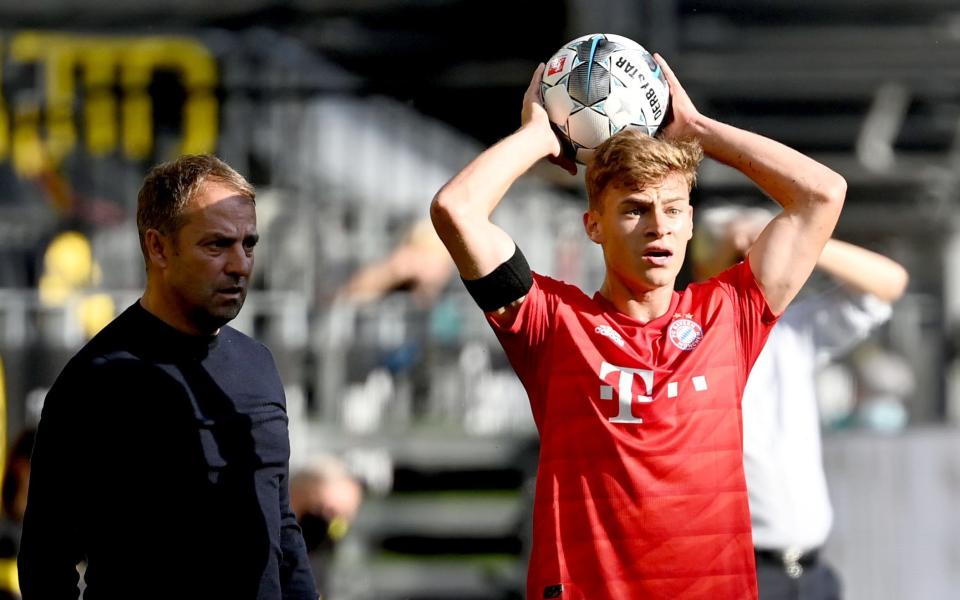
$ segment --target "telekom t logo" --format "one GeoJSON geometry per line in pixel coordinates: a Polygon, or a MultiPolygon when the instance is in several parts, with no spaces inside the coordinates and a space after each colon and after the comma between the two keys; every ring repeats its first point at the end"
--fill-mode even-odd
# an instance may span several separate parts
{"type": "MultiPolygon", "coordinates": [[[[649,403],[653,401],[654,372],[650,370],[616,366],[602,361],[599,376],[602,379],[615,372],[619,373],[617,389],[618,403],[618,414],[608,420],[613,423],[621,423],[638,424],[643,423],[642,418],[634,416],[632,409],[633,403],[649,403]],[[646,393],[633,397],[633,385],[635,377],[639,377],[643,384],[646,393]]],[[[691,380],[695,391],[700,392],[707,390],[706,377],[702,376],[693,376],[691,380]]],[[[613,386],[604,384],[600,388],[600,400],[613,400],[613,386]]],[[[668,398],[678,397],[678,382],[668,382],[667,391],[668,398]]]]}
{"type": "MultiPolygon", "coordinates": [[[[634,376],[639,376],[644,383],[648,395],[637,395],[637,403],[647,403],[652,402],[653,380],[654,374],[652,370],[619,367],[602,361],[599,377],[603,379],[608,375],[616,371],[620,373],[618,386],[619,411],[617,416],[609,420],[614,423],[643,423],[642,419],[632,415],[632,406],[633,396],[632,392],[634,376]]],[[[600,400],[611,400],[613,395],[613,387],[608,385],[600,385],[600,400]]]]}

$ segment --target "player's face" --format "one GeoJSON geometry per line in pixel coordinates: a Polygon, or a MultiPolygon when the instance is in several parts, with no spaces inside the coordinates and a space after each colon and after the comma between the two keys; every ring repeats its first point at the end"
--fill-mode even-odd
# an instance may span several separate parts
{"type": "Polygon", "coordinates": [[[234,189],[215,182],[206,182],[194,199],[189,202],[183,215],[183,223],[176,235],[168,238],[169,258],[164,273],[164,282],[168,289],[168,296],[180,314],[201,333],[211,333],[237,316],[244,302],[254,262],[254,247],[258,240],[254,202],[239,195],[234,189]]]}
{"type": "Polygon", "coordinates": [[[584,222],[589,238],[602,246],[608,274],[619,279],[630,288],[641,292],[668,286],[672,289],[685,257],[686,247],[692,235],[692,211],[687,183],[682,174],[673,173],[657,184],[638,191],[611,185],[603,193],[599,202],[603,212],[591,210],[584,215],[584,222]]]}

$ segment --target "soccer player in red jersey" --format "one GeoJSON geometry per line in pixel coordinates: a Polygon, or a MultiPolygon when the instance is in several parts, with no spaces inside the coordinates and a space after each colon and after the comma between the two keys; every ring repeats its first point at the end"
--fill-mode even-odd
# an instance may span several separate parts
{"type": "Polygon", "coordinates": [[[671,89],[672,119],[657,139],[633,132],[619,133],[599,147],[586,172],[588,207],[582,222],[589,238],[602,247],[607,274],[599,291],[590,296],[573,286],[532,272],[511,237],[489,219],[512,183],[542,157],[560,162],[561,146],[537,97],[543,66],[538,67],[524,96],[520,129],[479,155],[436,194],[431,207],[432,218],[467,287],[485,313],[527,391],[541,441],[527,597],[569,600],[740,599],[757,597],[751,529],[742,465],[741,394],[748,374],[773,324],[807,279],[838,218],[846,191],[845,179],[823,165],[775,141],[700,115],[667,64],[658,57],[671,89]],[[691,189],[702,153],[743,172],[784,208],[759,236],[747,260],[709,280],[678,292],[673,288],[692,234],[691,189]]]}

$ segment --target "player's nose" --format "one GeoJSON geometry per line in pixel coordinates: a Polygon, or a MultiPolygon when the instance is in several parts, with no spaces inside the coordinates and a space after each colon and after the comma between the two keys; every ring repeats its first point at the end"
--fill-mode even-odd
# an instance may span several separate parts
{"type": "Polygon", "coordinates": [[[666,215],[657,210],[651,210],[647,222],[647,233],[658,238],[665,236],[669,233],[669,222],[666,215]]]}

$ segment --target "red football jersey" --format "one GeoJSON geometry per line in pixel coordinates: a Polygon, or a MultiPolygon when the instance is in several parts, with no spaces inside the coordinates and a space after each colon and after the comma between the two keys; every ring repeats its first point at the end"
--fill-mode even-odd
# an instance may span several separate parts
{"type": "Polygon", "coordinates": [[[749,371],[776,321],[746,261],[708,281],[674,293],[668,313],[645,324],[624,315],[598,293],[591,298],[574,286],[538,275],[510,328],[492,325],[527,392],[541,441],[534,513],[533,542],[527,581],[527,599],[558,598],[562,600],[709,599],[757,598],[757,590],[749,511],[742,462],[741,396],[749,371]]]}

